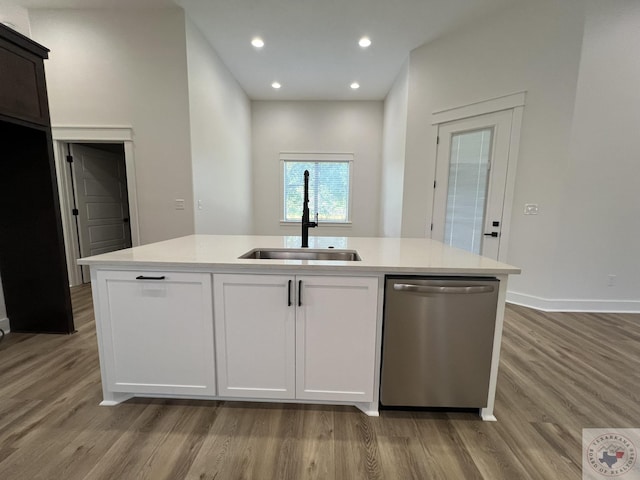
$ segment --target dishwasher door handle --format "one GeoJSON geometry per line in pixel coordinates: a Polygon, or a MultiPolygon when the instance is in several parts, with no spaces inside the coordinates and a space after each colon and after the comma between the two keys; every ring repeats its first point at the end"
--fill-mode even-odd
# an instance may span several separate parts
{"type": "Polygon", "coordinates": [[[489,293],[494,291],[495,287],[491,285],[456,286],[443,286],[423,285],[419,285],[400,283],[402,284],[394,284],[393,289],[397,291],[413,292],[418,293],[449,294],[466,294],[489,293]]]}

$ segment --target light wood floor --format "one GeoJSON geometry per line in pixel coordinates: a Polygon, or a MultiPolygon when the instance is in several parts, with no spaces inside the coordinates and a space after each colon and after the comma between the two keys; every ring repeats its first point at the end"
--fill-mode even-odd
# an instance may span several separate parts
{"type": "Polygon", "coordinates": [[[602,314],[546,314],[519,307],[508,306],[496,403],[497,423],[484,423],[473,413],[410,412],[382,411],[380,418],[370,418],[351,407],[135,399],[113,408],[99,407],[101,392],[94,322],[89,287],[72,289],[77,333],[72,336],[9,334],[0,345],[0,480],[43,479],[54,480],[92,479],[245,479],[276,480],[441,479],[581,479],[581,429],[587,427],[640,427],[640,315],[602,314]]]}

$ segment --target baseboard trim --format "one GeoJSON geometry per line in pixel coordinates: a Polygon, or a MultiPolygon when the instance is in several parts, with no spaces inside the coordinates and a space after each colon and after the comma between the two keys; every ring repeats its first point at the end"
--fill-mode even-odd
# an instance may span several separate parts
{"type": "Polygon", "coordinates": [[[6,318],[0,318],[0,329],[2,329],[5,333],[9,333],[10,331],[10,324],[9,319],[5,317],[6,318]]]}
{"type": "Polygon", "coordinates": [[[506,302],[548,312],[579,312],[602,313],[640,313],[640,301],[632,300],[612,300],[596,299],[592,300],[578,299],[549,299],[516,292],[507,292],[506,302]]]}

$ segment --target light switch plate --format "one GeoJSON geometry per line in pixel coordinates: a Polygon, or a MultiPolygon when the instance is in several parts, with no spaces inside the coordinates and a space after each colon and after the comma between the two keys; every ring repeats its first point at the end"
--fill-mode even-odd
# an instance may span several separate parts
{"type": "Polygon", "coordinates": [[[527,215],[537,215],[539,212],[538,204],[525,204],[524,209],[524,214],[527,215]]]}

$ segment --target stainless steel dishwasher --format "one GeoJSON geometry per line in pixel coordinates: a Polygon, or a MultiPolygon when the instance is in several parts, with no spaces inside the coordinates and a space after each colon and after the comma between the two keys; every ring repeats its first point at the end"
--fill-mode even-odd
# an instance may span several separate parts
{"type": "Polygon", "coordinates": [[[454,277],[407,277],[387,276],[385,286],[381,388],[380,402],[384,406],[483,408],[487,406],[487,402],[499,284],[496,278],[454,277]]]}

